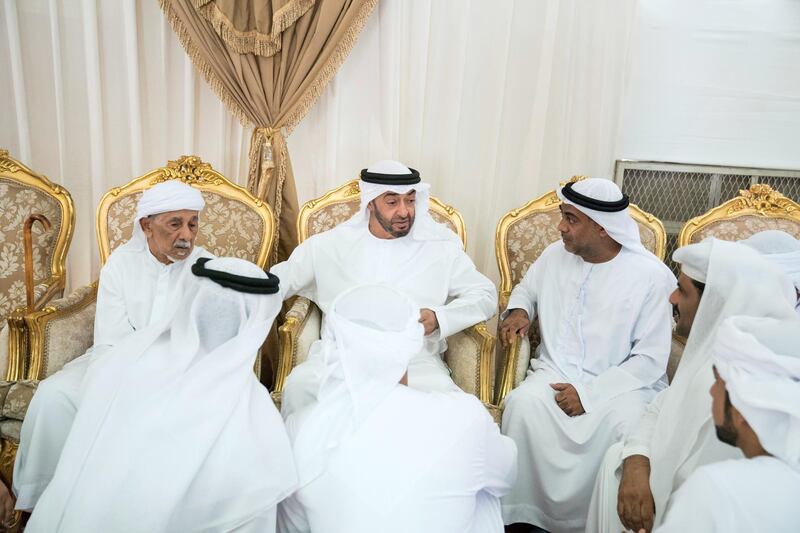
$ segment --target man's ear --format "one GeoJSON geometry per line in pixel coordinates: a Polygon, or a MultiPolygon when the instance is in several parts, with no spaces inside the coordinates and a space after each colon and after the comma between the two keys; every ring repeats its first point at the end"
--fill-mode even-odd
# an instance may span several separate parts
{"type": "Polygon", "coordinates": [[[150,225],[151,221],[149,217],[144,217],[139,220],[139,222],[140,226],[143,231],[147,237],[151,232],[151,230],[150,225]]]}
{"type": "Polygon", "coordinates": [[[370,212],[374,211],[374,206],[375,200],[370,200],[372,201],[368,202],[367,207],[368,211],[370,212]]]}

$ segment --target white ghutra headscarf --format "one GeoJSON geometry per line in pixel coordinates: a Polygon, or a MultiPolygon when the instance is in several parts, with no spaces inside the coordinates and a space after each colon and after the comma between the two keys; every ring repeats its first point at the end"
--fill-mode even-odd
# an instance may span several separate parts
{"type": "Polygon", "coordinates": [[[366,229],[369,221],[368,203],[385,193],[391,192],[403,195],[416,190],[415,203],[415,220],[408,236],[415,240],[422,241],[449,241],[458,242],[461,246],[461,240],[452,230],[443,224],[434,221],[429,212],[430,192],[430,185],[421,181],[419,174],[416,170],[407,167],[396,161],[388,160],[383,160],[372,165],[367,169],[362,170],[359,183],[360,191],[360,207],[358,212],[352,217],[339,226],[346,227],[357,227],[366,229]]]}
{"type": "Polygon", "coordinates": [[[742,415],[753,429],[765,450],[796,469],[800,469],[800,318],[791,315],[783,319],[760,317],[739,316],[728,319],[719,327],[712,355],[712,360],[720,376],[724,381],[732,404],[742,415]]]}
{"type": "Polygon", "coordinates": [[[128,336],[89,367],[77,414],[53,479],[37,505],[28,527],[33,531],[103,531],[194,532],[231,531],[266,512],[293,491],[297,480],[290,446],[281,417],[252,370],[256,356],[282,304],[276,281],[255,264],[236,258],[202,259],[202,278],[194,274],[199,268],[186,269],[174,290],[177,304],[170,316],[128,336]]]}
{"type": "Polygon", "coordinates": [[[800,293],[800,240],[796,239],[787,233],[779,230],[767,230],[755,234],[739,242],[760,252],[765,258],[785,272],[792,282],[796,290],[800,293]]]}
{"type": "Polygon", "coordinates": [[[597,178],[587,178],[567,185],[557,191],[558,196],[562,202],[573,206],[602,227],[610,237],[624,248],[635,254],[643,256],[657,263],[660,267],[668,292],[674,290],[676,282],[675,276],[667,266],[657,257],[642,245],[638,224],[631,216],[628,209],[629,199],[616,184],[607,179],[597,178]]]}
{"type": "Polygon", "coordinates": [[[183,210],[201,211],[206,206],[200,191],[178,180],[169,180],[157,184],[145,190],[142,194],[137,205],[137,210],[133,223],[133,232],[130,240],[121,246],[132,249],[140,249],[146,247],[146,238],[140,224],[142,218],[167,212],[183,210]]]}
{"type": "MultiPolygon", "coordinates": [[[[423,346],[424,328],[419,322],[419,309],[409,298],[393,288],[381,285],[362,285],[346,291],[336,298],[326,316],[325,327],[332,330],[332,341],[323,344],[322,353],[326,369],[316,403],[300,414],[302,421],[293,445],[301,488],[307,485],[324,472],[330,454],[343,442],[357,431],[362,423],[398,385],[406,371],[410,360],[423,346]]],[[[292,424],[291,417],[286,424],[292,424]]]]}

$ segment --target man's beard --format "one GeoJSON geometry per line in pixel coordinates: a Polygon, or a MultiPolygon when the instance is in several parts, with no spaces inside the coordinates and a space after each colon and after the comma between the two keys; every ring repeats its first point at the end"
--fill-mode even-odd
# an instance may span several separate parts
{"type": "Polygon", "coordinates": [[[405,218],[394,219],[395,224],[401,222],[408,220],[408,227],[404,230],[394,230],[392,226],[392,220],[385,219],[377,209],[373,209],[376,219],[382,228],[394,238],[398,238],[406,236],[410,231],[413,226],[415,215],[410,215],[405,218]]]}

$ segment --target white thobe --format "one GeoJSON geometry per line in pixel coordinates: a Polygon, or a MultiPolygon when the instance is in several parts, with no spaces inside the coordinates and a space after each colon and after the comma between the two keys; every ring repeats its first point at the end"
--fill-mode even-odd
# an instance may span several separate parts
{"type": "Polygon", "coordinates": [[[20,433],[20,443],[14,466],[13,489],[17,496],[16,509],[29,510],[33,508],[54,474],[60,454],[77,411],[79,395],[87,369],[92,361],[130,333],[139,330],[163,316],[170,304],[168,288],[174,284],[184,269],[189,268],[200,257],[214,257],[201,247],[195,247],[188,259],[168,265],[159,262],[148,249],[123,245],[112,253],[100,273],[94,327],[94,346],[83,355],[65,365],[63,369],[40,382],[26,413],[20,433]]]}
{"type": "MultiPolygon", "coordinates": [[[[516,448],[511,440],[501,435],[496,425],[478,400],[462,392],[442,393],[426,393],[398,385],[369,416],[357,431],[332,452],[321,475],[279,505],[278,532],[283,533],[319,532],[332,533],[398,533],[421,532],[452,533],[502,533],[503,527],[498,498],[508,491],[516,473],[516,448]]],[[[287,429],[292,441],[303,426],[306,410],[287,420],[287,429]]],[[[305,465],[297,464],[298,474],[302,480],[305,465]]]]}
{"type": "Polygon", "coordinates": [[[618,516],[617,506],[623,459],[635,455],[642,455],[651,461],[650,483],[652,488],[655,481],[669,489],[663,495],[654,493],[656,508],[655,525],[659,524],[662,518],[665,501],[661,501],[678,489],[699,466],[729,459],[741,458],[742,454],[737,448],[726,445],[717,439],[711,412],[711,399],[707,392],[714,381],[710,356],[690,379],[689,390],[698,392],[676,400],[684,404],[680,412],[691,410],[702,410],[708,413],[708,417],[701,427],[697,435],[684,435],[684,439],[694,441],[687,454],[682,457],[671,479],[654,480],[660,470],[653,472],[653,462],[662,463],[663,444],[653,454],[654,438],[657,427],[668,428],[681,428],[680,420],[662,416],[662,407],[676,389],[668,388],[658,393],[653,401],[647,405],[640,419],[634,424],[623,442],[617,442],[607,450],[597,475],[588,514],[586,531],[590,532],[617,533],[625,529],[618,516]]]}
{"type": "Polygon", "coordinates": [[[670,349],[671,310],[667,298],[668,288],[660,266],[650,259],[623,249],[610,261],[598,264],[588,263],[568,252],[560,240],[547,248],[511,294],[507,309],[524,308],[530,317],[538,316],[542,339],[525,381],[506,397],[502,427],[504,433],[514,439],[519,449],[519,476],[513,490],[503,500],[503,515],[506,523],[525,522],[553,531],[583,531],[596,473],[605,452],[612,443],[622,438],[630,424],[638,419],[647,402],[666,384],[665,372],[670,349]],[[555,392],[549,385],[558,382],[570,383],[575,387],[586,413],[575,417],[567,416],[554,401],[555,392]]]}
{"type": "MultiPolygon", "coordinates": [[[[421,308],[428,308],[435,312],[439,325],[438,330],[425,338],[423,349],[409,364],[409,386],[423,390],[457,390],[441,357],[446,348],[446,337],[491,317],[497,305],[496,291],[490,280],[480,273],[456,241],[416,240],[409,236],[395,239],[381,239],[374,236],[364,227],[339,226],[331,230],[313,236],[299,245],[287,260],[273,267],[270,271],[279,277],[284,298],[300,295],[310,299],[319,306],[324,316],[335,298],[347,289],[364,284],[385,284],[403,292],[421,308]]],[[[286,380],[282,398],[282,413],[284,418],[315,400],[324,369],[318,342],[312,347],[307,361],[294,368],[286,380]]],[[[328,334],[323,324],[320,342],[329,341],[328,334]]]]}
{"type": "Polygon", "coordinates": [[[714,533],[748,533],[760,531],[774,533],[794,533],[800,530],[800,508],[796,499],[800,493],[800,473],[778,459],[768,456],[761,456],[750,459],[729,460],[704,466],[695,471],[670,500],[663,524],[654,531],[658,533],[689,533],[693,532],[714,533]]]}

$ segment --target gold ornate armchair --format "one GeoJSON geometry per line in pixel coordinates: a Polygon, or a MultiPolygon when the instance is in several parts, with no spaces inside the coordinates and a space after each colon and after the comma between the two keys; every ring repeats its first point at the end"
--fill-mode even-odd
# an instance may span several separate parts
{"type": "MultiPolygon", "coordinates": [[[[499,311],[505,311],[513,287],[521,281],[529,267],[550,244],[561,238],[557,228],[560,218],[560,202],[555,189],[504,215],[498,223],[496,231],[495,252],[501,278],[499,292],[499,311]]],[[[525,379],[531,356],[540,341],[538,321],[534,320],[526,338],[518,339],[503,351],[498,342],[496,404],[500,405],[508,393],[525,379]]],[[[638,225],[643,245],[663,260],[666,248],[666,234],[663,224],[654,216],[631,204],[628,210],[638,225]]],[[[568,181],[573,182],[586,178],[583,176],[574,176],[568,181]]]]}
{"type": "Polygon", "coordinates": [[[40,309],[53,299],[62,296],[65,284],[65,262],[75,223],[75,214],[72,200],[68,192],[9,156],[8,151],[0,149],[0,363],[3,375],[8,381],[22,378],[27,362],[28,333],[24,320],[25,313],[40,309]],[[34,225],[31,229],[33,280],[33,302],[27,302],[25,276],[23,235],[26,219],[33,214],[43,215],[50,225],[49,230],[42,231],[34,225]]]}
{"type": "MultiPolygon", "coordinates": [[[[201,220],[197,243],[216,255],[241,257],[266,268],[276,229],[273,213],[269,206],[226,178],[195,156],[185,156],[106,193],[98,205],[96,226],[101,263],[105,262],[115,248],[129,239],[132,233],[132,223],[137,203],[142,191],[160,182],[178,179],[202,191],[206,205],[200,216],[201,220]]],[[[0,398],[2,402],[0,472],[6,482],[10,481],[22,420],[39,381],[53,375],[68,362],[84,353],[92,345],[97,286],[96,282],[77,290],[67,297],[53,301],[43,309],[23,316],[30,333],[30,359],[23,380],[0,386],[0,398]]],[[[256,365],[257,374],[260,369],[260,359],[256,365]]]]}
{"type": "MultiPolygon", "coordinates": [[[[454,382],[466,392],[474,394],[486,404],[490,404],[492,399],[493,344],[494,340],[483,322],[447,338],[448,349],[444,356],[444,360],[451,370],[454,382]]],[[[304,297],[297,297],[286,314],[284,324],[279,328],[280,350],[273,396],[279,402],[286,378],[293,367],[306,360],[312,343],[320,338],[321,311],[314,303],[304,297]]],[[[360,193],[358,180],[352,180],[320,197],[303,205],[298,216],[298,234],[300,243],[312,235],[328,230],[356,214],[360,204],[360,193]]],[[[460,236],[466,247],[466,232],[463,219],[459,212],[431,196],[429,211],[434,220],[447,225],[460,236]]]]}
{"type": "Polygon", "coordinates": [[[707,237],[712,236],[720,239],[734,241],[744,239],[763,230],[780,230],[788,233],[796,238],[800,238],[800,204],[788,198],[764,184],[753,184],[748,189],[740,191],[739,196],[727,201],[704,214],[687,221],[682,228],[678,237],[678,247],[699,242],[707,237]]]}

